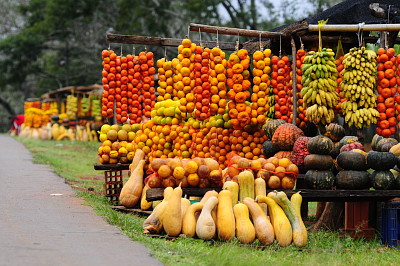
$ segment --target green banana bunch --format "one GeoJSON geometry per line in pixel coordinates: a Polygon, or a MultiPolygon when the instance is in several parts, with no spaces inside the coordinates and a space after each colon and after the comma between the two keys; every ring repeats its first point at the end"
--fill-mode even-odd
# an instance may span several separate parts
{"type": "Polygon", "coordinates": [[[326,124],[334,121],[335,117],[333,109],[339,101],[339,96],[336,90],[337,82],[337,72],[335,61],[335,53],[330,49],[323,48],[321,52],[309,51],[304,59],[304,63],[302,69],[303,76],[302,77],[302,83],[303,87],[300,94],[303,99],[303,106],[306,110],[306,117],[312,122],[326,124]]]}
{"type": "Polygon", "coordinates": [[[86,115],[87,111],[88,112],[90,108],[90,103],[88,98],[85,97],[81,99],[81,113],[82,115],[86,115]]]}
{"type": "Polygon", "coordinates": [[[76,97],[71,94],[72,95],[68,95],[66,101],[66,113],[69,120],[76,120],[76,114],[78,110],[77,99],[77,97],[76,97]]]}
{"type": "Polygon", "coordinates": [[[266,110],[266,117],[269,118],[274,119],[275,117],[275,110],[274,106],[276,102],[275,101],[273,92],[273,88],[271,87],[270,87],[267,99],[268,105],[270,106],[268,110],[266,110]]]}
{"type": "Polygon", "coordinates": [[[91,101],[91,114],[93,118],[94,116],[95,121],[100,121],[102,120],[101,111],[101,103],[99,99],[92,98],[91,101]]]}
{"type": "Polygon", "coordinates": [[[346,100],[341,106],[345,121],[350,126],[354,126],[358,128],[368,127],[370,125],[376,123],[380,113],[375,108],[377,99],[375,94],[375,90],[377,82],[376,77],[376,70],[377,64],[375,52],[365,49],[365,47],[353,48],[344,56],[343,64],[344,68],[341,73],[343,77],[340,87],[346,100]]]}

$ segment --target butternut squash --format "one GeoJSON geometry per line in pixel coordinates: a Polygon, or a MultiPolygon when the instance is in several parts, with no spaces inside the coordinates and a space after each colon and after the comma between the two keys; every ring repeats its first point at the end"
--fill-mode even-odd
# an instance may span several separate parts
{"type": "Polygon", "coordinates": [[[257,239],[263,244],[265,245],[269,245],[273,243],[275,238],[274,228],[273,227],[270,221],[260,206],[260,205],[255,202],[254,199],[249,198],[244,198],[243,203],[248,207],[254,226],[257,239]]]}
{"type": "MultiPolygon", "coordinates": [[[[214,191],[216,190],[210,190],[212,191],[207,191],[203,197],[200,202],[204,204],[210,197],[214,196],[218,198],[218,192],[214,191]]],[[[216,225],[217,227],[217,206],[215,206],[211,213],[211,214],[216,225]]],[[[196,212],[195,216],[197,220],[201,212],[196,212]]]]}
{"type": "Polygon", "coordinates": [[[233,211],[232,202],[232,192],[228,190],[221,190],[218,196],[218,201],[219,203],[217,207],[217,226],[218,236],[220,240],[226,241],[230,241],[234,239],[235,235],[235,219],[233,211]]]}
{"type": "Polygon", "coordinates": [[[258,195],[265,196],[266,196],[266,183],[264,179],[260,177],[259,177],[255,179],[254,184],[255,189],[254,189],[256,198],[258,195]]]}
{"type": "Polygon", "coordinates": [[[204,205],[196,224],[196,235],[201,239],[205,240],[209,240],[213,238],[216,232],[216,226],[214,221],[211,215],[212,209],[218,204],[218,200],[219,199],[214,196],[213,196],[208,199],[204,205]]]}
{"type": "Polygon", "coordinates": [[[197,220],[195,216],[196,211],[197,212],[201,212],[203,208],[204,204],[205,203],[199,202],[190,205],[185,214],[183,217],[182,228],[182,233],[186,235],[187,237],[191,237],[195,236],[196,232],[196,226],[197,220]]]}
{"type": "Polygon", "coordinates": [[[257,203],[261,208],[269,220],[268,213],[268,205],[264,203],[257,203]]]}
{"type": "Polygon", "coordinates": [[[189,199],[185,198],[181,198],[181,217],[183,218],[187,210],[190,206],[191,204],[189,199]]]}
{"type": "Polygon", "coordinates": [[[119,199],[119,203],[127,208],[131,208],[133,207],[138,203],[141,198],[142,193],[143,189],[143,176],[144,172],[143,168],[145,163],[145,160],[140,160],[140,161],[137,166],[132,172],[130,177],[126,184],[123,187],[120,193],[119,199]]]}
{"type": "Polygon", "coordinates": [[[141,160],[144,160],[145,156],[145,152],[139,149],[137,150],[136,150],[132,161],[130,165],[129,166],[129,171],[131,172],[135,171],[134,170],[138,165],[141,160]]]}
{"type": "Polygon", "coordinates": [[[256,234],[255,229],[250,219],[249,215],[249,211],[248,207],[244,204],[243,203],[239,203],[235,205],[233,209],[235,218],[236,228],[235,232],[236,236],[241,243],[247,244],[252,243],[255,239],[256,234]]]}
{"type": "Polygon", "coordinates": [[[182,227],[182,217],[181,212],[182,214],[181,205],[182,191],[181,187],[176,187],[167,202],[167,204],[165,210],[165,215],[162,220],[163,224],[164,231],[166,232],[168,236],[177,236],[180,234],[182,227]]]}
{"type": "Polygon", "coordinates": [[[154,207],[152,212],[144,222],[143,225],[144,233],[149,234],[160,234],[163,228],[163,219],[167,203],[173,192],[173,188],[172,187],[168,187],[164,189],[164,200],[160,202],[154,207]]]}
{"type": "Polygon", "coordinates": [[[145,185],[143,189],[141,198],[141,202],[140,206],[142,210],[147,210],[151,208],[152,206],[152,202],[148,202],[146,199],[146,192],[150,187],[146,185],[145,185]]]}
{"type": "Polygon", "coordinates": [[[234,207],[238,202],[239,192],[239,187],[238,183],[237,183],[233,181],[226,181],[223,186],[223,189],[231,191],[232,195],[232,203],[234,207]]]}
{"type": "Polygon", "coordinates": [[[267,197],[263,196],[258,197],[258,202],[265,203],[268,205],[268,209],[274,230],[276,239],[280,246],[287,246],[291,244],[293,237],[292,230],[290,222],[282,209],[270,195],[270,192],[267,197]]]}
{"type": "Polygon", "coordinates": [[[296,213],[298,219],[300,223],[301,228],[304,235],[303,236],[305,240],[306,243],[308,239],[308,233],[303,221],[302,222],[301,211],[302,197],[299,192],[296,193],[291,196],[291,197],[290,201],[296,213]]]}
{"type": "Polygon", "coordinates": [[[239,201],[243,201],[244,198],[249,197],[254,199],[255,195],[254,194],[254,176],[250,171],[246,170],[244,170],[238,175],[239,191],[239,201]]]}

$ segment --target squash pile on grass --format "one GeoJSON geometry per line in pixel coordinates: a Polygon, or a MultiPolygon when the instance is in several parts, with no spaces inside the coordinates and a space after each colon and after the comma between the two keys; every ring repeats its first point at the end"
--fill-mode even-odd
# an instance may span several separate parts
{"type": "Polygon", "coordinates": [[[272,245],[275,241],[281,246],[288,246],[292,244],[297,247],[303,247],[307,245],[308,235],[300,214],[302,198],[299,193],[294,194],[290,200],[284,192],[271,192],[267,195],[258,195],[256,200],[246,196],[240,204],[233,200],[233,195],[230,189],[224,189],[220,192],[208,191],[199,203],[190,204],[189,200],[182,198],[182,190],[179,186],[174,189],[169,187],[164,190],[164,200],[156,206],[153,212],[143,223],[144,233],[153,234],[159,234],[163,231],[170,236],[178,236],[182,233],[187,237],[197,237],[204,240],[218,239],[226,242],[231,241],[236,237],[242,244],[251,244],[257,239],[264,245],[272,245]]]}

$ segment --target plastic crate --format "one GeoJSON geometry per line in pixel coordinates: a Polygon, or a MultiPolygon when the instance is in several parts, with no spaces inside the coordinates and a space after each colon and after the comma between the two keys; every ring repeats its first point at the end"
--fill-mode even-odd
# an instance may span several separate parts
{"type": "Polygon", "coordinates": [[[107,170],[109,171],[105,171],[105,180],[104,189],[106,197],[110,200],[110,202],[114,204],[118,204],[119,200],[119,196],[123,186],[123,179],[122,170],[107,170]]]}
{"type": "Polygon", "coordinates": [[[382,204],[382,211],[381,232],[381,243],[390,247],[399,247],[400,235],[400,201],[395,201],[391,202],[386,202],[382,204]]]}

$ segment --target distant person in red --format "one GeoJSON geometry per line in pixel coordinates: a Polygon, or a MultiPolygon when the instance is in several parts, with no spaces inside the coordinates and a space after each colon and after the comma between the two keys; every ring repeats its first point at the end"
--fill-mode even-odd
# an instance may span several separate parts
{"type": "Polygon", "coordinates": [[[12,125],[10,131],[11,134],[19,135],[21,127],[21,126],[24,122],[24,115],[17,115],[13,117],[11,117],[12,121],[12,125]]]}

